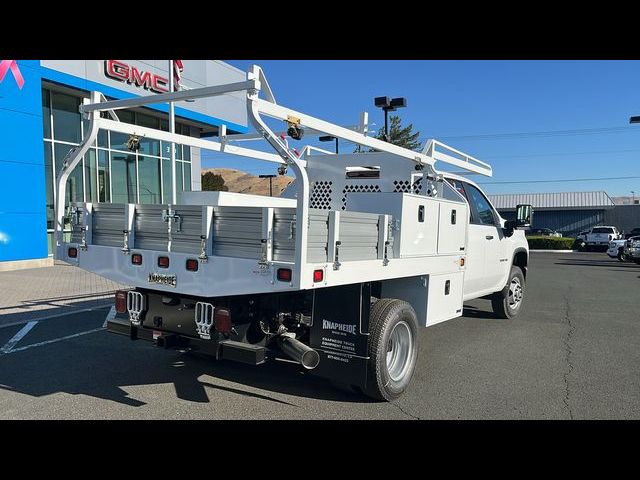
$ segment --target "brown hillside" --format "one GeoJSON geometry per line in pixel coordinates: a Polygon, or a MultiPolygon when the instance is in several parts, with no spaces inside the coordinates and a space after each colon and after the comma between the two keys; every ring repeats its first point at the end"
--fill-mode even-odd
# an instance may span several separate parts
{"type": "MultiPolygon", "coordinates": [[[[221,175],[230,192],[244,193],[269,196],[269,178],[262,179],[257,176],[240,170],[225,168],[212,168],[210,169],[203,169],[201,173],[203,175],[208,172],[213,172],[214,174],[221,175]]],[[[273,195],[277,196],[293,181],[293,177],[287,176],[278,176],[272,179],[273,185],[273,195]]]]}

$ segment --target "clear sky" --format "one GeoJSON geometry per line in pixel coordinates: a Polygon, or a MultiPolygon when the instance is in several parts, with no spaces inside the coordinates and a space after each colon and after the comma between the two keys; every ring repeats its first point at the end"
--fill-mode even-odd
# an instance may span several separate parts
{"type": "MultiPolygon", "coordinates": [[[[412,123],[422,139],[435,138],[491,164],[494,172],[493,178],[473,177],[489,193],[605,190],[612,196],[629,195],[632,189],[640,197],[640,178],[628,178],[640,175],[640,124],[629,125],[629,115],[640,115],[640,61],[294,61],[226,61],[245,71],[253,62],[263,67],[278,103],[340,125],[357,125],[360,111],[369,111],[369,120],[379,128],[384,122],[382,112],[373,106],[373,97],[386,95],[407,97],[408,107],[399,111],[404,123],[412,123]],[[550,183],[530,183],[537,180],[585,179],[603,177],[626,177],[622,180],[581,181],[550,183]],[[513,181],[529,183],[500,184],[513,181]]],[[[275,173],[275,167],[265,163],[225,158],[223,162],[214,160],[216,154],[206,154],[202,167],[227,166],[257,173],[275,173]]],[[[306,137],[299,144],[313,143],[328,148],[328,144],[319,144],[306,137]]]]}

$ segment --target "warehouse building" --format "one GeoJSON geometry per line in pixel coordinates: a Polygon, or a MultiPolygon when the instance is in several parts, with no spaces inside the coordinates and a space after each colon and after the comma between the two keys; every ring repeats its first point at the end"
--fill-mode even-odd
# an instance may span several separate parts
{"type": "Polygon", "coordinates": [[[585,230],[597,225],[612,225],[625,232],[640,226],[640,205],[616,205],[610,196],[604,191],[589,191],[583,192],[504,194],[489,196],[490,200],[502,216],[506,219],[515,219],[515,207],[519,204],[530,204],[534,207],[533,228],[547,228],[560,232],[565,236],[572,237],[585,230]]]}
{"type": "MultiPolygon", "coordinates": [[[[4,148],[0,152],[0,270],[31,267],[52,264],[52,259],[57,177],[66,156],[84,137],[89,123],[81,118],[78,108],[91,91],[99,91],[109,100],[168,92],[170,62],[173,62],[177,89],[190,89],[245,80],[247,74],[221,61],[198,60],[0,60],[0,139],[4,148]]],[[[171,176],[169,144],[149,139],[142,139],[139,151],[128,151],[126,135],[101,131],[96,142],[70,176],[66,190],[67,201],[131,203],[167,203],[170,196],[171,176]]],[[[247,124],[245,95],[239,92],[218,97],[176,103],[176,133],[199,137],[217,135],[219,125],[226,125],[228,133],[246,133],[247,124]]],[[[178,192],[200,189],[200,151],[186,146],[176,146],[176,179],[178,192]]],[[[168,131],[168,104],[117,111],[120,121],[168,131]]]]}

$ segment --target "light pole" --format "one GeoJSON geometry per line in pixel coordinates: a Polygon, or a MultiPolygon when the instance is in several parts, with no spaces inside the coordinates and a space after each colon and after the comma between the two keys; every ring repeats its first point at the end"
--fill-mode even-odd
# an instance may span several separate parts
{"type": "Polygon", "coordinates": [[[269,187],[270,196],[273,196],[272,187],[272,179],[276,177],[276,175],[270,174],[268,174],[263,175],[259,175],[259,178],[269,178],[269,187]]]}
{"type": "Polygon", "coordinates": [[[635,203],[635,191],[630,191],[631,194],[632,192],[632,205],[636,204],[635,203]]]}
{"type": "Polygon", "coordinates": [[[402,97],[399,97],[391,99],[387,96],[383,97],[376,97],[374,100],[374,105],[379,108],[383,109],[385,117],[384,140],[389,142],[388,125],[388,112],[393,111],[399,108],[402,108],[407,106],[406,98],[402,97]]]}

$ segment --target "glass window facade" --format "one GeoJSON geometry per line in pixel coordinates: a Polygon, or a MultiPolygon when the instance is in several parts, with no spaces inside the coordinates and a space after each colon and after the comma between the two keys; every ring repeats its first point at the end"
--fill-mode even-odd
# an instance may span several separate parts
{"type": "MultiPolygon", "coordinates": [[[[100,130],[96,143],[85,155],[68,179],[66,194],[67,203],[76,201],[126,203],[169,203],[171,199],[171,177],[170,144],[153,139],[141,138],[139,151],[131,152],[127,148],[128,135],[100,130]]],[[[45,161],[47,224],[50,255],[52,253],[57,179],[65,158],[72,149],[79,144],[88,128],[88,122],[82,121],[78,108],[83,98],[81,94],[75,95],[61,92],[44,85],[42,92],[42,103],[45,161]]],[[[176,145],[176,171],[178,202],[182,191],[191,191],[191,154],[189,146],[176,145]]],[[[147,127],[168,130],[168,119],[136,111],[120,110],[116,113],[121,121],[147,127]]],[[[189,135],[191,127],[176,121],[176,132],[189,135]]]]}

